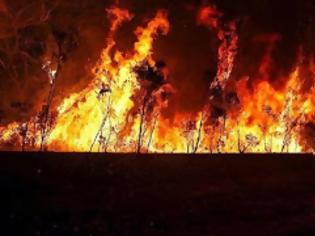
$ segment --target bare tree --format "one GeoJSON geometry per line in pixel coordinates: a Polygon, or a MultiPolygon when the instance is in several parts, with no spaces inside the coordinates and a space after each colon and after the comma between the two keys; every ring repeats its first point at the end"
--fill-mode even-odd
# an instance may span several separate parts
{"type": "Polygon", "coordinates": [[[189,153],[192,151],[193,152],[195,148],[195,143],[194,136],[196,129],[196,121],[194,119],[190,119],[186,121],[184,125],[184,131],[183,133],[187,143],[186,144],[186,152],[189,153]]]}
{"type": "Polygon", "coordinates": [[[40,63],[37,56],[34,52],[33,48],[37,49],[37,51],[44,51],[44,43],[34,38],[28,40],[28,45],[35,45],[29,49],[29,46],[25,46],[25,35],[26,29],[28,29],[41,26],[47,23],[53,10],[57,7],[59,0],[50,2],[42,0],[32,0],[18,9],[14,9],[4,1],[0,1],[0,15],[1,19],[0,26],[0,55],[2,55],[2,59],[0,61],[0,65],[7,73],[13,81],[17,82],[18,78],[20,78],[22,73],[25,77],[29,73],[31,65],[38,64],[40,63]],[[43,48],[40,50],[38,48],[43,48]]]}
{"type": "Polygon", "coordinates": [[[209,145],[209,149],[211,154],[213,154],[213,145],[214,133],[214,129],[215,128],[211,127],[207,130],[210,130],[208,131],[209,135],[209,143],[210,141],[209,145]]]}
{"type": "Polygon", "coordinates": [[[50,128],[52,118],[51,107],[55,95],[56,81],[61,69],[62,65],[66,58],[66,53],[74,43],[70,43],[66,36],[54,29],[50,32],[54,37],[58,49],[49,61],[42,62],[41,56],[45,53],[46,44],[45,40],[39,41],[35,36],[30,38],[26,38],[27,33],[32,29],[45,25],[45,29],[50,27],[48,25],[52,11],[58,6],[59,0],[54,1],[38,0],[32,0],[18,8],[13,8],[4,1],[0,1],[0,14],[4,20],[0,24],[0,53],[4,59],[0,60],[0,65],[10,76],[16,84],[18,78],[26,77],[29,73],[30,67],[36,65],[38,69],[42,68],[48,75],[50,83],[49,93],[46,103],[39,114],[38,119],[41,139],[40,150],[44,151],[46,139],[50,128]],[[31,47],[24,45],[34,45],[31,47]]]}
{"type": "Polygon", "coordinates": [[[219,137],[216,144],[218,154],[219,153],[221,153],[222,149],[222,147],[226,145],[224,138],[225,138],[226,130],[226,125],[227,115],[225,114],[221,117],[219,117],[219,137]]]}
{"type": "Polygon", "coordinates": [[[28,142],[28,123],[22,123],[19,128],[19,133],[21,137],[21,149],[23,153],[26,149],[26,146],[28,142]]]}
{"type": "Polygon", "coordinates": [[[111,138],[113,134],[113,133],[117,133],[115,132],[115,128],[112,126],[112,122],[111,117],[110,115],[108,119],[109,121],[109,134],[103,145],[104,147],[104,152],[106,153],[108,150],[109,145],[111,138]]]}
{"type": "MultiPolygon", "coordinates": [[[[147,132],[146,128],[152,126],[152,121],[157,118],[160,111],[163,107],[165,102],[168,98],[168,96],[174,92],[171,86],[166,81],[167,77],[163,70],[167,67],[164,62],[157,62],[155,66],[151,66],[148,62],[144,61],[142,65],[136,68],[135,71],[137,73],[141,88],[138,94],[139,103],[139,107],[138,113],[140,117],[138,137],[137,139],[136,152],[141,153],[145,140],[144,140],[147,132]]],[[[148,146],[152,145],[151,144],[156,124],[153,124],[153,128],[151,131],[149,139],[148,146]]]]}
{"type": "Polygon", "coordinates": [[[201,135],[203,127],[203,123],[204,117],[202,112],[201,117],[201,119],[200,119],[198,131],[197,136],[196,143],[194,148],[193,153],[197,153],[198,150],[200,145],[201,139],[201,135]]]}
{"type": "Polygon", "coordinates": [[[151,144],[153,140],[153,136],[157,125],[158,121],[159,114],[157,114],[154,118],[153,124],[150,134],[148,143],[147,148],[148,153],[150,150],[151,144]]]}
{"type": "Polygon", "coordinates": [[[237,136],[237,143],[238,151],[239,153],[243,153],[244,151],[241,139],[241,136],[239,127],[239,123],[238,121],[237,136]]]}
{"type": "Polygon", "coordinates": [[[142,146],[145,132],[144,125],[146,113],[146,109],[147,103],[148,98],[147,95],[146,95],[143,100],[143,103],[140,109],[139,110],[140,121],[139,126],[138,138],[137,145],[137,153],[139,154],[141,151],[142,146]]]}
{"type": "Polygon", "coordinates": [[[51,124],[52,117],[51,111],[53,100],[55,96],[56,92],[56,83],[61,71],[63,65],[67,58],[69,53],[76,48],[78,44],[77,31],[73,30],[70,30],[67,32],[56,29],[52,30],[57,47],[57,51],[53,55],[52,59],[43,65],[43,69],[47,72],[49,79],[50,83],[50,87],[48,96],[46,104],[43,107],[40,118],[41,130],[41,141],[40,150],[43,151],[45,150],[46,141],[48,134],[49,128],[49,124],[51,124]]]}
{"type": "MultiPolygon", "coordinates": [[[[91,153],[98,138],[99,140],[100,146],[107,142],[107,138],[102,135],[104,127],[105,127],[107,120],[110,120],[110,114],[112,103],[111,97],[110,95],[111,91],[110,86],[106,84],[102,84],[102,88],[100,90],[98,94],[98,99],[100,100],[105,96],[108,94],[109,94],[107,98],[106,110],[104,113],[104,115],[99,129],[98,130],[97,134],[96,134],[92,143],[90,147],[90,151],[91,153]]],[[[111,136],[111,132],[110,130],[110,134],[111,136]]],[[[110,128],[111,130],[111,127],[110,128]]]]}

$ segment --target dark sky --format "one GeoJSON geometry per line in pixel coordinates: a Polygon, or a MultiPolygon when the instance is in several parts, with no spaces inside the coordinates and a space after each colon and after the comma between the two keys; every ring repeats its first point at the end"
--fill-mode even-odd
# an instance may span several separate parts
{"type": "MultiPolygon", "coordinates": [[[[77,35],[78,46],[69,55],[58,81],[58,91],[56,103],[71,92],[79,91],[86,86],[91,79],[91,70],[105,44],[108,30],[108,22],[105,12],[106,7],[111,5],[114,1],[102,0],[61,0],[53,11],[49,20],[41,24],[33,23],[28,26],[24,26],[13,32],[13,25],[30,17],[36,18],[40,13],[41,2],[45,2],[48,9],[54,2],[39,0],[0,1],[0,17],[0,81],[0,118],[3,123],[16,119],[27,119],[40,109],[48,92],[48,80],[46,74],[41,71],[41,59],[51,51],[50,43],[52,28],[67,32],[75,31],[77,35]],[[19,21],[13,22],[13,18],[9,16],[8,11],[15,13],[22,11],[19,21]],[[26,52],[31,57],[26,57],[22,52],[26,52]]],[[[188,112],[198,111],[203,106],[207,96],[208,87],[210,80],[216,73],[217,53],[218,41],[215,33],[201,26],[197,26],[195,20],[198,9],[203,5],[209,4],[207,1],[179,0],[123,0],[118,4],[136,14],[133,21],[123,26],[117,34],[118,48],[122,50],[130,50],[135,39],[133,32],[137,25],[143,25],[146,20],[154,16],[159,8],[168,9],[171,28],[169,35],[158,38],[154,45],[154,58],[165,61],[171,72],[171,82],[178,92],[172,99],[170,104],[169,113],[177,111],[188,112]]],[[[233,76],[237,78],[243,75],[255,76],[259,65],[267,47],[266,43],[253,40],[258,35],[280,34],[282,39],[277,44],[272,54],[274,62],[270,75],[270,80],[275,81],[283,75],[289,74],[296,62],[299,45],[303,45],[306,55],[314,54],[315,10],[314,0],[232,0],[219,0],[211,2],[216,4],[219,10],[225,14],[223,21],[227,22],[233,19],[238,19],[239,23],[238,33],[240,37],[239,51],[233,76]]]]}

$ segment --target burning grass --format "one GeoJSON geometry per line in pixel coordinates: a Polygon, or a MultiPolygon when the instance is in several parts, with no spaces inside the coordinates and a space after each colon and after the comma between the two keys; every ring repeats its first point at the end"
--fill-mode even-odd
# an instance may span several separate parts
{"type": "Polygon", "coordinates": [[[56,110],[52,110],[51,104],[55,95],[56,83],[67,54],[73,47],[73,36],[55,33],[57,51],[52,59],[46,62],[44,66],[50,80],[51,89],[46,103],[36,117],[31,118],[29,122],[21,123],[15,122],[0,128],[0,143],[3,150],[10,149],[34,150],[38,149],[56,151],[140,153],[239,153],[253,152],[257,153],[288,152],[292,153],[307,152],[315,152],[314,138],[315,93],[314,78],[315,68],[313,58],[305,58],[302,45],[296,63],[295,70],[291,72],[288,78],[278,78],[282,82],[281,87],[268,79],[273,62],[272,53],[275,46],[282,41],[278,34],[256,36],[255,40],[268,46],[252,85],[248,76],[237,78],[232,76],[238,49],[238,19],[226,22],[223,14],[214,5],[201,7],[196,17],[196,25],[207,28],[215,33],[219,42],[217,72],[215,78],[210,79],[208,100],[204,101],[204,107],[197,114],[177,113],[171,118],[163,116],[163,110],[169,106],[170,98],[177,92],[170,82],[169,67],[162,61],[155,61],[153,57],[154,51],[153,43],[159,36],[168,34],[172,27],[165,10],[158,10],[153,18],[137,28],[134,32],[137,38],[132,51],[120,51],[116,49],[115,34],[121,25],[133,20],[134,15],[126,9],[122,9],[115,6],[107,9],[108,18],[111,22],[110,31],[105,47],[98,62],[93,70],[94,80],[81,92],[70,94],[61,102],[56,110]],[[312,73],[311,83],[305,75],[305,71],[312,73]]]}

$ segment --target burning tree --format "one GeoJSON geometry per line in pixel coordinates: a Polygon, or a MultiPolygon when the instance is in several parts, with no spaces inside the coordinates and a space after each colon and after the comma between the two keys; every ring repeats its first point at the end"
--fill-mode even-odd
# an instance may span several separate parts
{"type": "Polygon", "coordinates": [[[140,105],[139,111],[139,115],[140,119],[137,146],[137,153],[140,153],[144,144],[144,139],[146,132],[146,128],[152,127],[150,131],[147,145],[147,149],[149,150],[157,124],[157,120],[160,114],[161,109],[167,106],[167,102],[168,98],[174,91],[172,87],[167,81],[167,75],[166,64],[161,61],[152,66],[147,62],[145,62],[140,66],[135,69],[139,79],[141,86],[137,100],[140,105]]]}
{"type": "Polygon", "coordinates": [[[310,151],[314,153],[315,153],[315,123],[313,122],[307,122],[307,123],[303,125],[301,130],[302,136],[301,140],[299,141],[302,143],[304,143],[304,146],[309,148],[304,151],[310,151]]]}
{"type": "Polygon", "coordinates": [[[110,86],[106,84],[102,83],[100,90],[97,96],[99,100],[105,100],[106,106],[105,104],[106,110],[105,108],[104,113],[102,121],[99,129],[92,143],[90,149],[91,153],[97,141],[99,141],[99,152],[102,146],[105,152],[107,151],[107,147],[110,140],[113,129],[111,125],[111,118],[114,114],[112,109],[111,90],[110,86]],[[109,119],[109,133],[108,137],[103,136],[103,131],[106,124],[106,123],[109,119]]]}
{"type": "MultiPolygon", "coordinates": [[[[175,91],[168,81],[168,69],[165,63],[153,60],[153,42],[159,34],[166,35],[170,27],[166,11],[160,9],[152,19],[146,19],[145,24],[137,27],[134,31],[136,37],[132,48],[122,50],[121,45],[117,45],[115,34],[122,23],[133,20],[133,14],[127,10],[113,6],[106,10],[110,24],[106,45],[92,72],[94,77],[86,87],[81,91],[70,94],[59,104],[55,107],[56,87],[69,54],[77,46],[76,30],[62,29],[52,24],[49,33],[53,47],[41,54],[40,66],[48,77],[50,82],[48,97],[39,115],[28,122],[14,122],[5,127],[0,127],[0,143],[21,144],[22,150],[27,150],[27,145],[59,151],[82,151],[125,152],[187,152],[191,153],[204,152],[218,153],[231,152],[291,152],[314,151],[314,137],[313,126],[315,101],[314,96],[314,85],[315,63],[310,55],[301,49],[300,57],[292,70],[278,78],[279,81],[273,80],[273,51],[281,43],[282,37],[279,33],[256,35],[251,39],[254,43],[265,47],[254,73],[246,71],[242,74],[234,73],[238,42],[238,20],[229,20],[215,6],[202,6],[197,13],[197,24],[205,26],[215,32],[215,37],[218,44],[216,71],[211,75],[208,94],[201,109],[187,112],[184,107],[173,113],[169,111],[163,112],[171,100],[169,98],[175,91]]],[[[1,57],[0,68],[6,67],[7,57],[1,57]]],[[[28,108],[17,101],[13,106],[26,110],[28,108]]],[[[179,107],[191,99],[184,99],[171,108],[179,107]]],[[[0,5],[0,12],[7,12],[7,5],[0,5]]],[[[2,49],[1,55],[7,53],[2,49]]],[[[173,83],[180,89],[181,85],[173,83]]]]}
{"type": "Polygon", "coordinates": [[[197,118],[193,118],[189,119],[185,122],[184,123],[183,131],[183,135],[185,138],[187,143],[186,146],[186,152],[189,153],[197,153],[199,148],[202,141],[202,137],[204,122],[205,117],[204,116],[202,112],[197,118]]]}
{"type": "Polygon", "coordinates": [[[53,37],[55,41],[57,47],[55,53],[54,51],[50,60],[44,62],[43,69],[48,74],[50,87],[48,96],[46,104],[44,104],[42,110],[39,114],[39,123],[40,127],[41,139],[40,150],[43,151],[45,150],[45,145],[48,134],[53,125],[53,119],[51,109],[53,101],[56,91],[56,83],[61,71],[63,65],[67,59],[68,55],[72,51],[77,47],[78,43],[78,32],[75,30],[62,31],[58,29],[53,29],[52,31],[53,37]]]}

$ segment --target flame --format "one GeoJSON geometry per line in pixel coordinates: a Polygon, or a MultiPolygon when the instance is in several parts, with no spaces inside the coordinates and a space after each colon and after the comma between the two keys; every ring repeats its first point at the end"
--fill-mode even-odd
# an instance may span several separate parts
{"type": "Polygon", "coordinates": [[[211,85],[213,87],[219,84],[222,87],[224,87],[226,82],[229,78],[234,66],[234,61],[236,56],[237,50],[238,40],[238,36],[236,32],[237,27],[236,25],[236,21],[234,20],[230,22],[225,26],[221,23],[221,19],[223,15],[215,6],[208,6],[200,9],[197,18],[197,24],[206,26],[208,28],[217,30],[217,36],[221,43],[218,50],[218,57],[219,61],[218,65],[217,76],[215,82],[211,85]]]}
{"type": "MultiPolygon", "coordinates": [[[[62,105],[58,108],[58,118],[54,129],[49,138],[48,144],[53,150],[66,149],[68,151],[76,151],[89,150],[99,130],[102,137],[110,138],[109,143],[116,143],[126,127],[130,122],[128,119],[129,111],[135,106],[132,97],[140,87],[135,73],[134,68],[145,60],[154,63],[151,57],[153,41],[160,29],[162,34],[166,34],[169,29],[169,23],[166,17],[166,12],[159,11],[154,18],[147,25],[147,27],[138,27],[135,32],[138,38],[134,46],[134,52],[129,55],[121,52],[116,52],[113,59],[109,55],[114,44],[111,37],[110,42],[111,48],[107,47],[102,54],[101,59],[95,69],[95,80],[85,90],[66,99],[62,105]],[[103,84],[108,87],[107,94],[97,94],[103,84]]],[[[117,30],[119,24],[124,20],[131,20],[131,14],[125,11],[115,9],[109,10],[110,14],[114,14],[116,20],[112,22],[111,33],[117,30]]],[[[128,146],[135,141],[133,137],[130,133],[130,137],[126,137],[123,144],[117,149],[120,151],[131,151],[128,146]]],[[[135,129],[137,121],[135,119],[132,129],[135,129]]],[[[117,151],[115,145],[113,145],[111,151],[117,151]]]]}
{"type": "MultiPolygon", "coordinates": [[[[139,26],[134,32],[137,38],[132,51],[124,52],[115,50],[115,34],[122,24],[133,19],[133,14],[127,10],[115,7],[105,10],[111,23],[105,49],[101,54],[99,61],[93,70],[94,78],[86,88],[65,98],[56,110],[56,116],[46,141],[48,150],[56,151],[159,152],[223,153],[234,152],[314,152],[314,140],[306,142],[301,133],[311,133],[315,131],[305,131],[305,127],[313,127],[315,99],[315,86],[311,87],[307,92],[302,92],[303,77],[302,63],[298,63],[294,70],[281,88],[275,86],[268,80],[272,61],[272,52],[276,43],[282,39],[279,35],[266,35],[257,37],[253,40],[267,42],[269,46],[260,65],[255,85],[250,90],[249,77],[238,78],[229,103],[219,104],[224,107],[234,107],[217,114],[208,107],[219,105],[214,95],[210,97],[204,109],[195,115],[178,113],[172,118],[166,118],[161,113],[168,105],[167,96],[177,91],[167,82],[168,72],[153,59],[153,44],[158,35],[165,35],[171,30],[166,11],[161,10],[144,26],[139,26]],[[146,73],[151,70],[158,78],[163,77],[163,82],[157,82],[152,79],[141,79],[138,71],[140,67],[146,73]]],[[[209,89],[221,89],[221,96],[227,96],[238,47],[237,20],[223,23],[223,14],[215,6],[207,6],[200,9],[197,16],[197,23],[215,31],[219,40],[217,74],[209,89]]],[[[0,128],[0,146],[11,144],[16,147],[26,143],[30,146],[39,147],[41,141],[39,132],[36,128],[37,118],[32,118],[26,126],[16,122],[0,128]]],[[[315,65],[312,59],[307,67],[315,74],[315,65]]]]}

